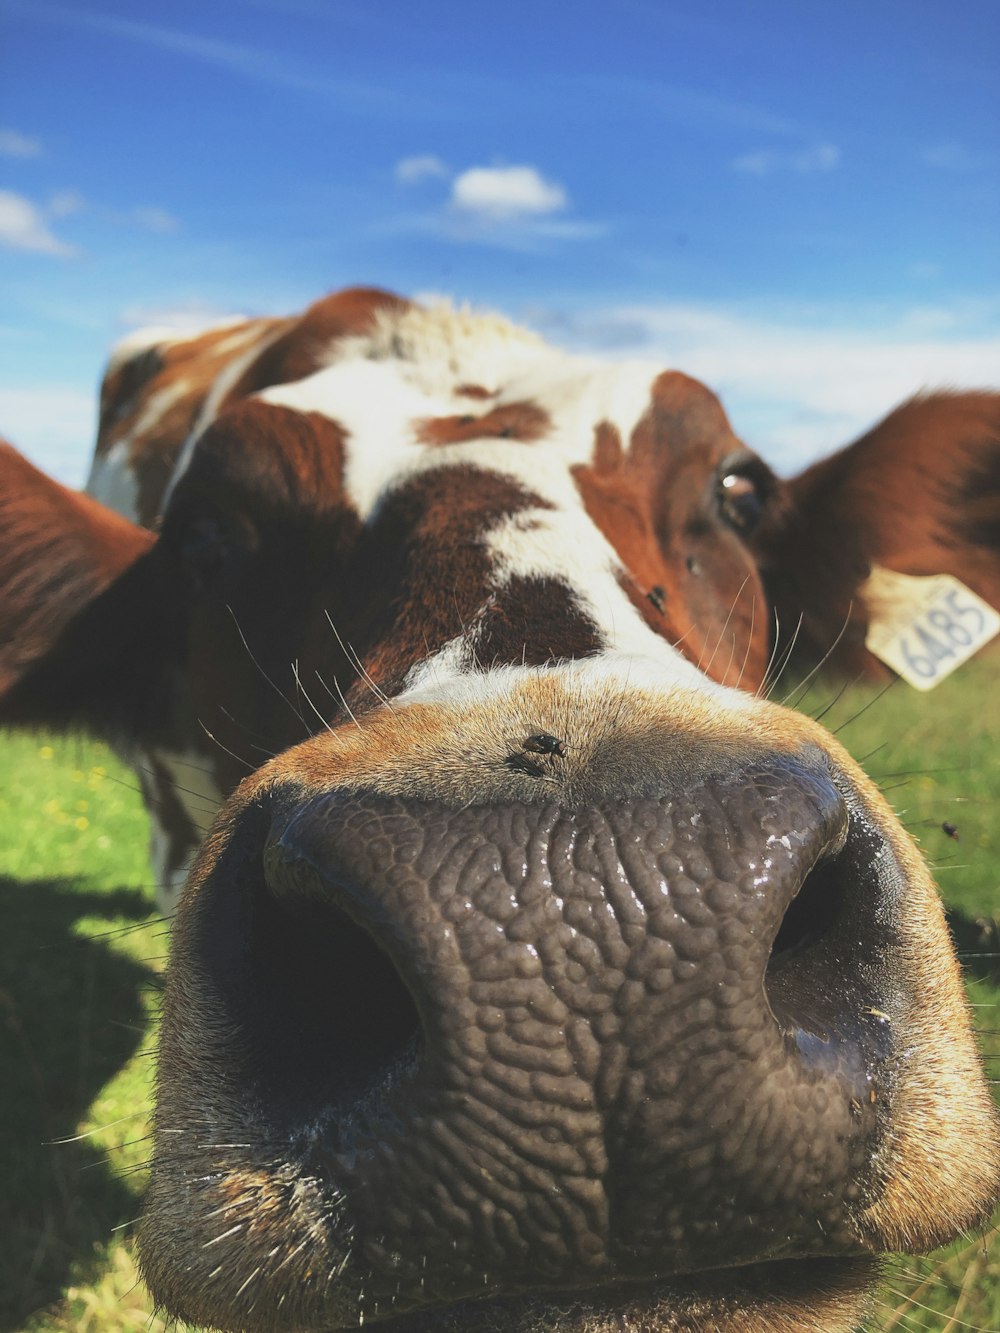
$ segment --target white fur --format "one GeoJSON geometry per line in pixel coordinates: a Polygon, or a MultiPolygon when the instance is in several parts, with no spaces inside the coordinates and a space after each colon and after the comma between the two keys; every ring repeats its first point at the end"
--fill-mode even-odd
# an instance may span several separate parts
{"type": "Polygon", "coordinates": [[[215,418],[224,399],[246,371],[267,346],[286,330],[283,322],[276,327],[257,321],[248,326],[245,336],[232,340],[237,347],[249,343],[246,351],[229,363],[217,377],[203,402],[193,426],[180,451],[163,497],[162,506],[165,511],[176,485],[189,466],[199,437],[215,418]]]}
{"type": "Polygon", "coordinates": [[[133,522],[138,522],[138,503],[139,487],[133,470],[129,465],[130,437],[118,442],[104,454],[95,454],[85,488],[86,493],[119,514],[133,522]]]}
{"type": "Polygon", "coordinates": [[[110,353],[105,371],[105,378],[115,374],[125,363],[138,355],[155,347],[162,347],[189,340],[192,336],[191,331],[163,326],[149,326],[134,330],[117,342],[110,353]]]}
{"type": "MultiPolygon", "coordinates": [[[[732,712],[754,711],[756,697],[709,680],[674,649],[660,639],[661,652],[639,655],[614,650],[560,665],[559,676],[567,691],[586,697],[595,696],[610,686],[622,690],[649,692],[662,697],[677,689],[711,696],[732,712]]],[[[434,657],[418,664],[411,670],[402,693],[393,699],[393,706],[444,704],[457,713],[476,709],[532,681],[552,678],[552,668],[503,665],[486,672],[469,673],[462,668],[461,640],[455,639],[434,657]]]]}
{"type": "Polygon", "coordinates": [[[146,760],[138,759],[138,769],[150,817],[150,856],[156,884],[156,901],[161,912],[166,916],[174,913],[195,855],[205,837],[224,798],[208,769],[206,757],[198,752],[187,753],[158,750],[151,753],[146,760]],[[159,804],[151,774],[150,758],[166,769],[173,792],[195,829],[195,840],[186,856],[177,865],[177,849],[169,831],[160,817],[159,804]]]}

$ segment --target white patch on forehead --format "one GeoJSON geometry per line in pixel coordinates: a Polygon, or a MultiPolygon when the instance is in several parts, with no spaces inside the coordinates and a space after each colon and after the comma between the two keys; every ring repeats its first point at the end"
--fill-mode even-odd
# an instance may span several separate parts
{"type": "Polygon", "coordinates": [[[653,365],[596,366],[553,352],[550,361],[510,380],[486,407],[486,411],[510,403],[529,402],[547,414],[550,424],[543,437],[530,446],[491,437],[448,445],[422,445],[417,438],[418,425],[425,419],[470,412],[467,400],[448,385],[435,394],[411,381],[394,361],[340,361],[298,382],[270,387],[257,395],[262,401],[328,417],[341,425],[348,438],[344,489],[362,520],[369,519],[383,495],[425,471],[462,464],[482,468],[516,480],[527,490],[539,491],[539,476],[561,477],[558,487],[566,503],[580,504],[568,469],[592,459],[596,427],[605,422],[617,427],[625,443],[650,406],[651,386],[657,372],[653,365]]]}
{"type": "Polygon", "coordinates": [[[650,409],[654,382],[665,368],[652,362],[637,361],[606,365],[598,361],[561,355],[552,364],[538,365],[505,386],[497,403],[527,401],[546,411],[553,427],[546,437],[562,449],[567,463],[586,462],[592,457],[596,427],[606,423],[616,428],[626,449],[635,429],[650,409]]]}
{"type": "Polygon", "coordinates": [[[616,573],[625,571],[613,549],[580,506],[575,509],[528,509],[511,516],[489,532],[484,543],[495,559],[490,579],[500,588],[514,578],[555,579],[570,589],[582,613],[594,624],[611,651],[642,654],[654,651],[665,642],[647,625],[619,584],[616,573]]]}
{"type": "Polygon", "coordinates": [[[431,397],[403,379],[395,365],[371,361],[334,364],[301,381],[269,388],[257,395],[261,400],[305,413],[312,412],[334,419],[347,433],[348,445],[345,472],[345,490],[362,518],[368,519],[385,488],[402,480],[420,466],[426,452],[415,442],[414,423],[423,417],[447,414],[454,409],[449,399],[431,397]]]}
{"type": "Polygon", "coordinates": [[[457,389],[474,384],[494,397],[483,405],[485,410],[511,402],[530,401],[549,413],[564,436],[586,437],[588,448],[592,444],[594,427],[605,420],[618,428],[625,442],[649,407],[652,382],[666,368],[654,362],[633,361],[610,364],[550,347],[538,335],[494,314],[481,314],[440,302],[428,308],[412,306],[402,311],[379,311],[371,334],[341,342],[334,350],[335,360],[372,360],[392,363],[401,377],[432,399],[452,399],[450,410],[454,412],[456,395],[469,411],[467,397],[455,394],[457,389]]]}
{"type": "Polygon", "coordinates": [[[467,307],[456,308],[444,301],[426,307],[412,305],[400,310],[378,310],[370,333],[343,341],[333,349],[333,359],[361,359],[393,362],[405,380],[430,395],[449,394],[459,387],[473,385],[494,393],[526,366],[539,359],[562,355],[549,348],[537,334],[515,325],[499,315],[474,312],[467,307]]]}
{"type": "Polygon", "coordinates": [[[134,471],[129,465],[130,438],[118,442],[108,451],[93,457],[90,471],[84,490],[93,498],[133,522],[138,522],[139,507],[138,503],[139,489],[134,471]]]}

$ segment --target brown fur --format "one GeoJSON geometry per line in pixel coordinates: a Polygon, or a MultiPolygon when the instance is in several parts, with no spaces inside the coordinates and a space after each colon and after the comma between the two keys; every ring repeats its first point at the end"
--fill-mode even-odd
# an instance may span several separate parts
{"type": "Polygon", "coordinates": [[[828,669],[843,674],[888,675],[887,669],[864,648],[868,614],[859,590],[875,563],[908,575],[953,574],[994,607],[1000,607],[1000,394],[964,392],[921,395],[903,404],[853,444],[807,469],[784,486],[780,501],[756,542],[767,590],[787,642],[802,617],[797,652],[810,666],[832,649],[828,669]]]}
{"type": "Polygon", "coordinates": [[[322,298],[296,319],[259,318],[142,350],[117,366],[105,377],[101,393],[101,411],[96,457],[106,457],[119,442],[128,441],[128,466],[135,478],[139,497],[138,522],[153,527],[161,512],[164,494],[181,449],[196,424],[204,429],[206,400],[225,372],[242,361],[245,367],[215,405],[213,416],[227,406],[272,385],[292,382],[314,372],[329,358],[338,340],[368,329],[379,310],[403,307],[407,303],[376,289],[356,288],[322,298]],[[148,410],[162,394],[165,408],[150,417],[148,410]]]}
{"type": "Polygon", "coordinates": [[[0,441],[0,596],[0,693],[9,688],[25,669],[51,648],[74,613],[93,599],[153,543],[151,537],[86,496],[70,490],[47,478],[9,445],[0,441]]]}
{"type": "Polygon", "coordinates": [[[720,518],[715,491],[719,466],[729,457],[748,453],[732,431],[719,402],[703,385],[677,372],[666,372],[654,383],[651,406],[626,448],[609,422],[596,427],[593,464],[573,469],[588,513],[618,552],[629,575],[623,585],[637,610],[654,630],[679,645],[684,654],[715,680],[752,689],[761,684],[768,659],[769,627],[759,575],[744,545],[720,518]],[[651,601],[650,589],[661,590],[651,601]]]}

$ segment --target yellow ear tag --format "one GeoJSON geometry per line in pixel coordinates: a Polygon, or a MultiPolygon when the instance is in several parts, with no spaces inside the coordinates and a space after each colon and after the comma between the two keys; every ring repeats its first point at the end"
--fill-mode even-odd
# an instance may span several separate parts
{"type": "Polygon", "coordinates": [[[869,622],[865,643],[871,652],[919,691],[930,690],[1000,632],[1000,613],[953,576],[945,574],[922,577],[901,574],[873,564],[871,574],[859,590],[868,612],[869,622]]]}

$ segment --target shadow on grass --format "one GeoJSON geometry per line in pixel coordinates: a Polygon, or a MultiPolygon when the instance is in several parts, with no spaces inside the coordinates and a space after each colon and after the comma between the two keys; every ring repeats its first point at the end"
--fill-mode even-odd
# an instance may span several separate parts
{"type": "Polygon", "coordinates": [[[60,1299],[72,1266],[84,1273],[101,1242],[136,1215],[136,1196],[110,1169],[104,1152],[86,1139],[67,1143],[96,1094],[137,1051],[147,1022],[141,993],[157,980],[143,965],[112,950],[109,939],[83,937],[73,931],[81,917],[107,919],[109,931],[148,918],[150,907],[140,892],[125,888],[109,893],[83,892],[73,881],[0,879],[0,1177],[0,1333],[19,1328],[30,1314],[60,1299]]]}

